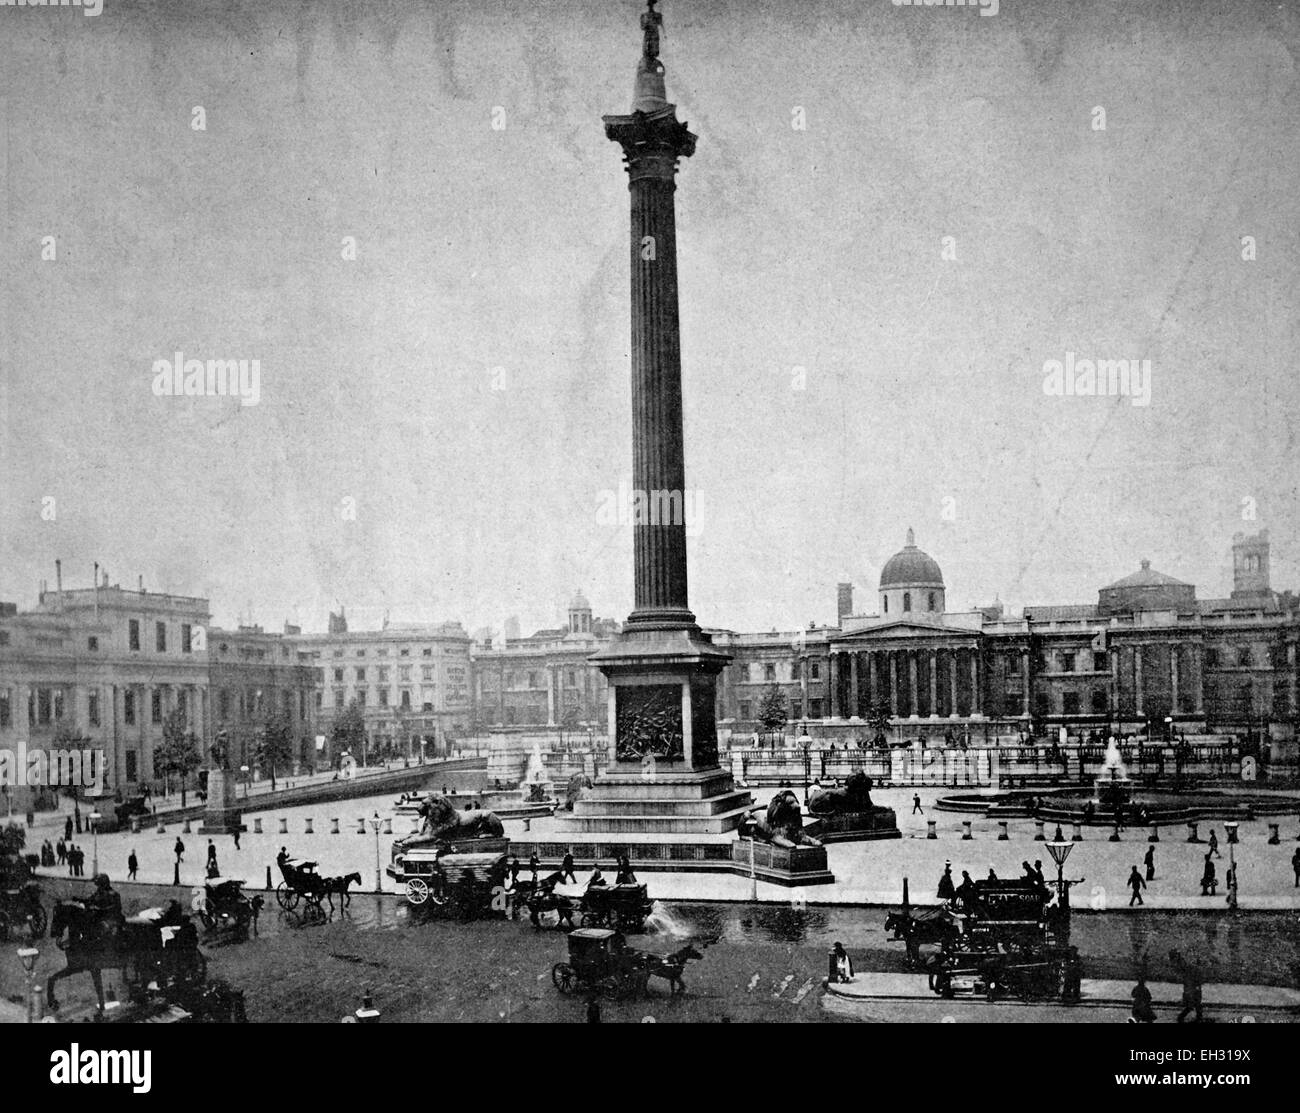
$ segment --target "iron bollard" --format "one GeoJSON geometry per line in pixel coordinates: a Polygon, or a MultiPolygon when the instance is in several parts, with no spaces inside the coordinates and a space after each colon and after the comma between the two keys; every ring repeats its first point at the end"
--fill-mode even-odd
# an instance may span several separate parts
{"type": "Polygon", "coordinates": [[[357,823],[357,833],[363,835],[366,833],[365,820],[364,818],[358,818],[357,823]]]}
{"type": "Polygon", "coordinates": [[[1270,822],[1268,825],[1270,831],[1270,835],[1267,841],[1269,845],[1280,845],[1280,823],[1270,822]]]}
{"type": "Polygon", "coordinates": [[[288,834],[287,817],[280,817],[278,831],[281,834],[288,834]]]}
{"type": "Polygon", "coordinates": [[[313,818],[305,818],[305,834],[314,834],[313,825],[313,818]]]}
{"type": "Polygon", "coordinates": [[[1119,824],[1117,820],[1114,825],[1112,833],[1109,838],[1109,841],[1114,842],[1120,842],[1121,840],[1119,824]]]}
{"type": "Polygon", "coordinates": [[[962,820],[963,831],[962,838],[963,841],[972,840],[972,821],[968,820],[962,820]]]}
{"type": "Polygon", "coordinates": [[[1034,841],[1045,841],[1044,829],[1045,823],[1042,819],[1035,819],[1035,830],[1034,841]]]}
{"type": "Polygon", "coordinates": [[[137,834],[141,833],[141,822],[140,817],[136,816],[131,818],[131,831],[133,834],[137,834]]]}
{"type": "Polygon", "coordinates": [[[157,829],[157,833],[161,834],[165,834],[165,826],[163,822],[159,821],[157,829]]]}
{"type": "Polygon", "coordinates": [[[525,832],[531,832],[531,818],[524,818],[523,822],[525,832]]]}
{"type": "Polygon", "coordinates": [[[1072,842],[1078,842],[1083,841],[1082,828],[1081,823],[1076,820],[1073,824],[1073,831],[1072,842]]]}
{"type": "Polygon", "coordinates": [[[828,975],[827,979],[829,985],[837,982],[838,978],[838,974],[836,956],[833,948],[828,951],[828,975]]]}
{"type": "Polygon", "coordinates": [[[260,817],[254,817],[254,834],[263,834],[262,820],[260,817]]]}
{"type": "Polygon", "coordinates": [[[337,817],[330,820],[330,833],[336,835],[340,833],[340,821],[337,817]]]}
{"type": "Polygon", "coordinates": [[[1227,835],[1227,842],[1230,844],[1235,844],[1239,842],[1238,831],[1235,824],[1225,825],[1227,835]]]}
{"type": "Polygon", "coordinates": [[[387,835],[392,835],[392,817],[383,819],[382,829],[381,833],[387,835]]]}
{"type": "Polygon", "coordinates": [[[1158,826],[1156,824],[1152,824],[1151,834],[1148,838],[1148,843],[1156,843],[1160,842],[1158,826]]]}
{"type": "Polygon", "coordinates": [[[265,887],[267,891],[271,891],[273,889],[272,880],[271,868],[268,864],[266,867],[266,882],[265,887]]]}
{"type": "Polygon", "coordinates": [[[998,820],[999,832],[997,837],[998,841],[1009,841],[1008,825],[1008,821],[1004,820],[998,820]]]}
{"type": "Polygon", "coordinates": [[[936,823],[936,819],[927,819],[927,839],[932,840],[937,839],[936,823]]]}
{"type": "Polygon", "coordinates": [[[1191,843],[1198,843],[1202,841],[1199,837],[1197,828],[1198,824],[1194,821],[1187,821],[1189,832],[1186,842],[1191,843]]]}
{"type": "Polygon", "coordinates": [[[192,834],[191,820],[188,818],[184,820],[183,831],[184,834],[192,834]]]}

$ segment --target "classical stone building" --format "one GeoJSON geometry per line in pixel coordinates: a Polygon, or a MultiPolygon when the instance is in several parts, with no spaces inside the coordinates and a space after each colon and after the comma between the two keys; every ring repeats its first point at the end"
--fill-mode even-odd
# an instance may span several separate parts
{"type": "MultiPolygon", "coordinates": [[[[292,639],[315,670],[319,728],[328,737],[335,718],[354,700],[361,709],[366,727],[368,753],[385,754],[418,760],[423,745],[426,757],[444,748],[448,738],[467,733],[470,723],[472,670],[470,637],[460,623],[420,624],[387,623],[378,631],[348,631],[344,615],[331,616],[331,633],[296,635],[292,639]]],[[[339,756],[329,751],[331,762],[339,756]]]]}
{"type": "MultiPolygon", "coordinates": [[[[297,660],[297,651],[281,637],[255,628],[233,632],[209,629],[210,607],[206,599],[110,585],[106,574],[91,588],[62,590],[61,572],[56,590],[41,590],[36,609],[20,612],[15,604],[0,604],[0,748],[49,749],[76,737],[79,745],[104,752],[105,784],[109,792],[130,792],[145,784],[160,786],[163,780],[154,760],[167,715],[182,706],[201,752],[206,756],[217,729],[230,728],[235,739],[250,739],[271,710],[285,710],[300,738],[314,735],[314,674],[297,660]]],[[[251,744],[231,757],[251,756],[251,744]]]]}
{"type": "Polygon", "coordinates": [[[1295,738],[1300,617],[1293,596],[1276,594],[1270,586],[1268,533],[1234,537],[1234,584],[1230,597],[1199,599],[1194,586],[1152,569],[1145,560],[1136,571],[1099,589],[1097,603],[1025,607],[1019,618],[1006,615],[1000,605],[963,612],[947,611],[943,574],[937,562],[917,547],[910,531],[906,544],[883,568],[874,613],[853,615],[845,607],[845,585],[839,585],[840,626],[789,633],[716,635],[734,658],[722,677],[720,714],[736,732],[753,731],[763,687],[772,681],[783,687],[793,719],[853,724],[873,708],[884,709],[904,733],[943,733],[947,730],[1093,730],[1219,732],[1273,739],[1295,738]]]}
{"type": "Polygon", "coordinates": [[[617,635],[620,627],[616,621],[594,617],[590,603],[580,591],[569,601],[567,625],[475,648],[474,655],[474,718],[477,728],[543,726],[604,732],[608,720],[606,680],[588,658],[617,635]]]}

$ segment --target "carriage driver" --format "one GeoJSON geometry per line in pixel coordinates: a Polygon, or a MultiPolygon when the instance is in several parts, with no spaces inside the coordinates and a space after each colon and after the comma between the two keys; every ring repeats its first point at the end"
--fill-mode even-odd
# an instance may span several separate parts
{"type": "Polygon", "coordinates": [[[106,935],[115,934],[124,922],[124,918],[120,896],[112,887],[108,874],[100,873],[94,877],[94,891],[86,900],[86,906],[101,926],[102,933],[106,935]]]}

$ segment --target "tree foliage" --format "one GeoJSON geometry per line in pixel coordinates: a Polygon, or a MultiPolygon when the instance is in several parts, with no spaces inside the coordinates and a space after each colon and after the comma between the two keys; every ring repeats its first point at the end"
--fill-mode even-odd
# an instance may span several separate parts
{"type": "Polygon", "coordinates": [[[203,761],[195,734],[189,730],[184,708],[179,706],[168,713],[163,722],[163,740],[154,753],[155,770],[168,776],[175,775],[180,781],[183,808],[186,804],[186,782],[189,775],[200,767],[203,761]]]}
{"type": "Polygon", "coordinates": [[[771,732],[783,730],[788,718],[786,698],[780,687],[774,683],[769,683],[763,691],[758,711],[758,718],[765,730],[771,732]]]}

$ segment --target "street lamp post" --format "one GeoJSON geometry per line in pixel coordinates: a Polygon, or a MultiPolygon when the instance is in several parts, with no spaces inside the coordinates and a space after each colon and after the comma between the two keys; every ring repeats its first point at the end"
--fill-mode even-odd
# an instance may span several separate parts
{"type": "Polygon", "coordinates": [[[35,1023],[41,1020],[40,988],[35,976],[36,962],[39,956],[39,950],[33,947],[24,947],[16,949],[28,981],[28,1023],[35,1023]]]}
{"type": "Polygon", "coordinates": [[[243,764],[240,768],[245,784],[245,796],[246,802],[249,798],[250,792],[249,774],[250,768],[247,764],[243,764]]]}
{"type": "Polygon", "coordinates": [[[97,841],[98,833],[98,824],[102,817],[98,810],[95,810],[90,813],[89,820],[91,825],[92,835],[92,877],[97,876],[99,872],[98,861],[98,845],[97,841]]]}
{"type": "Polygon", "coordinates": [[[1050,855],[1057,866],[1058,872],[1057,884],[1058,888],[1058,907],[1064,912],[1068,913],[1068,890],[1063,875],[1064,864],[1074,846],[1073,842],[1060,837],[1061,833],[1058,825],[1057,838],[1045,843],[1050,855]]]}
{"type": "Polygon", "coordinates": [[[808,735],[805,722],[802,726],[803,732],[797,740],[797,744],[802,747],[805,778],[804,793],[804,806],[807,807],[810,790],[811,768],[811,760],[810,749],[813,741],[812,737],[808,735]]]}
{"type": "Polygon", "coordinates": [[[377,894],[382,892],[382,880],[379,837],[381,826],[381,821],[377,811],[369,822],[375,835],[375,890],[377,894]]]}

